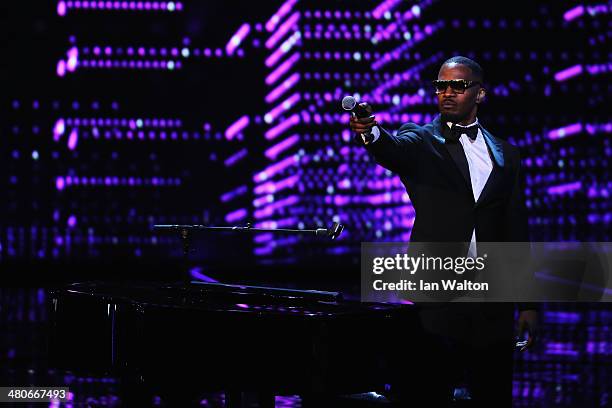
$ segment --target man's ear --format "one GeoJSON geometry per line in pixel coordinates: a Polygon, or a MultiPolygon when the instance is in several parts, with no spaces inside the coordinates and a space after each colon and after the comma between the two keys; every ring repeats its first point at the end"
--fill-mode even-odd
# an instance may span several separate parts
{"type": "Polygon", "coordinates": [[[484,88],[480,88],[477,95],[476,102],[478,104],[479,104],[485,100],[486,95],[486,91],[484,88]]]}

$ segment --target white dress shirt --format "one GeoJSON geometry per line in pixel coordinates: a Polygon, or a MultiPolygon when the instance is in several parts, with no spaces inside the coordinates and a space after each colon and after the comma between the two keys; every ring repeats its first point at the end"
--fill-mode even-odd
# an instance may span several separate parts
{"type": "MultiPolygon", "coordinates": [[[[475,203],[478,200],[491,173],[493,168],[493,164],[486,145],[481,129],[479,127],[476,139],[472,141],[466,134],[462,134],[459,139],[464,151],[467,160],[470,176],[472,189],[475,203]]],[[[475,228],[474,228],[471,239],[468,256],[473,257],[477,257],[476,248],[476,243],[475,228]]],[[[460,128],[465,127],[478,126],[478,118],[475,122],[467,126],[455,125],[460,128]]],[[[448,127],[452,126],[452,122],[447,122],[448,127]]]]}
{"type": "Polygon", "coordinates": [[[362,138],[364,142],[364,144],[374,143],[380,136],[380,131],[377,125],[372,127],[371,132],[372,136],[374,136],[373,140],[372,141],[368,143],[366,140],[365,136],[362,134],[362,138]]]}
{"type": "MultiPolygon", "coordinates": [[[[493,169],[493,165],[482,131],[479,129],[475,140],[471,140],[466,134],[462,134],[459,139],[464,151],[468,165],[473,193],[475,202],[478,200],[493,169]]],[[[468,256],[476,257],[476,245],[475,227],[472,234],[468,256]]],[[[376,142],[380,136],[380,131],[376,125],[372,129],[373,140],[370,143],[376,142]]],[[[471,124],[466,126],[456,125],[458,127],[469,127],[478,125],[478,118],[471,124]]],[[[452,127],[452,122],[447,122],[448,128],[452,127]]],[[[366,142],[366,138],[362,135],[364,142],[366,142]]]]}

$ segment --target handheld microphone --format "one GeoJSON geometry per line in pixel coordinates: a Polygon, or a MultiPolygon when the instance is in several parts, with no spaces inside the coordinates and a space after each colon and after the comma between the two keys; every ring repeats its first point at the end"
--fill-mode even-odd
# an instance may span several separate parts
{"type": "MultiPolygon", "coordinates": [[[[353,96],[345,96],[342,100],[342,107],[345,111],[349,111],[358,118],[366,118],[371,116],[373,112],[372,106],[365,102],[359,104],[353,96]]],[[[362,134],[367,142],[371,142],[373,138],[370,130],[362,134]]]]}

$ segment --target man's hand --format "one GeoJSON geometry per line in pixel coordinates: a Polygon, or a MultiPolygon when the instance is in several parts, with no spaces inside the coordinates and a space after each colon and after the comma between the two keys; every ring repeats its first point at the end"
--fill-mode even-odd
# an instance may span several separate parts
{"type": "Polygon", "coordinates": [[[517,335],[521,338],[526,331],[528,335],[527,342],[520,350],[522,352],[531,348],[535,345],[538,332],[538,312],[535,310],[524,310],[519,313],[517,324],[517,335]]]}
{"type": "Polygon", "coordinates": [[[352,131],[353,131],[360,135],[370,130],[373,126],[377,125],[374,115],[366,118],[358,118],[351,114],[349,125],[352,131]]]}

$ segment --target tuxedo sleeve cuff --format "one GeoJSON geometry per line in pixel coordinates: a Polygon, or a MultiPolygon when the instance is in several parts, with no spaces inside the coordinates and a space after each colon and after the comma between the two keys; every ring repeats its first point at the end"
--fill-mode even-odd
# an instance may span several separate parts
{"type": "Polygon", "coordinates": [[[363,133],[361,136],[363,141],[366,146],[375,142],[379,139],[380,135],[380,129],[377,127],[379,126],[373,126],[371,132],[373,139],[369,141],[367,139],[363,133]]]}

